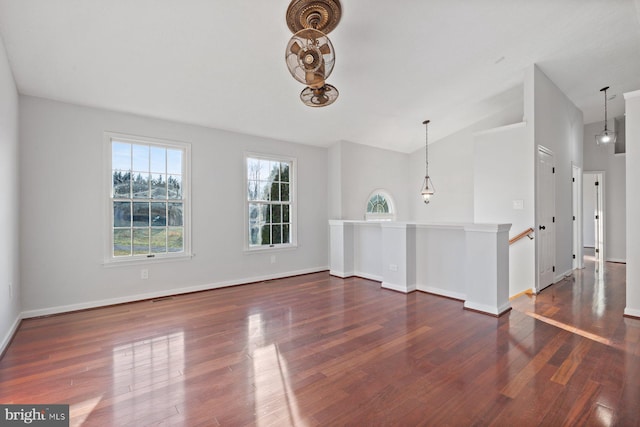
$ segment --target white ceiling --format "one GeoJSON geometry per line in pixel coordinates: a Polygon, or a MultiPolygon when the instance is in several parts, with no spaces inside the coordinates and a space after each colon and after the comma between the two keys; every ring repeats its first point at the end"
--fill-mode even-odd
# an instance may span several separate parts
{"type": "Polygon", "coordinates": [[[585,123],[603,120],[603,98],[598,89],[611,85],[610,117],[624,113],[623,93],[640,89],[640,0],[342,0],[343,18],[331,35],[338,60],[329,81],[341,92],[336,104],[323,108],[305,107],[298,98],[303,86],[291,77],[284,63],[285,46],[291,36],[284,19],[289,1],[207,0],[0,0],[0,30],[19,91],[23,94],[144,115],[295,142],[325,146],[343,140],[410,153],[424,144],[423,119],[430,119],[430,143],[504,109],[522,110],[522,85],[525,69],[535,62],[584,113],[585,123]]]}

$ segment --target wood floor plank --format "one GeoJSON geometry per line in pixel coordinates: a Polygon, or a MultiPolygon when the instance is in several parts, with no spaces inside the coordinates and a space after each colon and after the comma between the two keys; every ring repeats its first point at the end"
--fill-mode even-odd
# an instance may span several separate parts
{"type": "Polygon", "coordinates": [[[592,342],[587,340],[581,340],[574,348],[551,379],[553,381],[565,386],[571,377],[580,365],[585,355],[589,351],[592,342]]]}
{"type": "Polygon", "coordinates": [[[569,334],[563,333],[559,333],[534,357],[530,361],[502,390],[502,394],[511,398],[516,398],[518,395],[537,374],[540,370],[544,368],[549,360],[567,339],[569,334]]]}

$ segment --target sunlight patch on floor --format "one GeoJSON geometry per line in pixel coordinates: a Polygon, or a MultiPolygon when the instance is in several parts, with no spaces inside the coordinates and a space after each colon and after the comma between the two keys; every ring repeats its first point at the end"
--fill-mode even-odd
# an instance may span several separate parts
{"type": "Polygon", "coordinates": [[[92,398],[70,405],[70,420],[71,418],[70,426],[82,426],[87,418],[91,414],[102,398],[103,394],[102,395],[92,398]]]}
{"type": "Polygon", "coordinates": [[[184,331],[157,336],[131,342],[113,347],[112,370],[114,396],[113,401],[113,415],[114,424],[118,424],[122,420],[139,421],[148,424],[161,421],[175,415],[178,411],[176,406],[185,400],[184,382],[185,354],[184,331]],[[143,421],[134,417],[146,417],[143,421]],[[148,418],[148,414],[152,414],[153,418],[148,418]]]}
{"type": "Polygon", "coordinates": [[[612,347],[616,347],[611,340],[589,332],[585,331],[574,326],[569,325],[541,315],[533,312],[528,311],[524,314],[546,323],[557,327],[572,333],[579,335],[583,337],[612,347]]]}
{"type": "Polygon", "coordinates": [[[256,407],[256,420],[258,426],[275,425],[282,425],[303,426],[307,425],[300,413],[295,395],[290,385],[290,380],[286,362],[275,344],[271,344],[255,350],[252,355],[254,364],[256,407]]]}

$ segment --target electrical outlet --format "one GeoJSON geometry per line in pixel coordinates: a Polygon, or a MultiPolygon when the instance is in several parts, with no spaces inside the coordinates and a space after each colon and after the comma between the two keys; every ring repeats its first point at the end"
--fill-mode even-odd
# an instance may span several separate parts
{"type": "Polygon", "coordinates": [[[398,271],[398,265],[396,264],[390,264],[389,266],[389,270],[392,271],[398,271]]]}
{"type": "Polygon", "coordinates": [[[146,269],[141,269],[141,279],[145,280],[149,278],[149,273],[148,269],[144,268],[146,269]]]}
{"type": "Polygon", "coordinates": [[[276,257],[275,255],[271,255],[271,259],[270,260],[272,264],[276,263],[276,257]]]}
{"type": "Polygon", "coordinates": [[[13,298],[13,286],[11,282],[8,284],[9,290],[9,299],[12,300],[13,298]]]}

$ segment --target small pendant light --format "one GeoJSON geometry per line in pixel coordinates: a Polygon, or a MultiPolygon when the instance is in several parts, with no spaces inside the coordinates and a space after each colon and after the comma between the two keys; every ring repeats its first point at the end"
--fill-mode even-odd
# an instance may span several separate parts
{"type": "Polygon", "coordinates": [[[608,130],[607,125],[607,97],[606,92],[609,88],[608,86],[601,89],[600,91],[604,92],[605,106],[605,113],[604,117],[605,119],[604,126],[604,130],[600,133],[595,136],[596,142],[599,145],[606,145],[615,143],[617,136],[615,131],[608,130]]]}
{"type": "Polygon", "coordinates": [[[430,197],[434,195],[435,189],[431,180],[429,176],[428,169],[428,126],[429,120],[427,120],[422,123],[425,125],[425,177],[423,182],[421,191],[421,195],[425,204],[428,204],[430,200],[430,197]]]}

